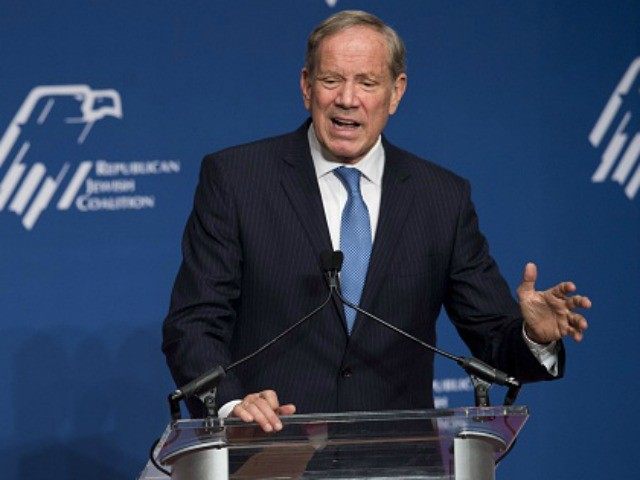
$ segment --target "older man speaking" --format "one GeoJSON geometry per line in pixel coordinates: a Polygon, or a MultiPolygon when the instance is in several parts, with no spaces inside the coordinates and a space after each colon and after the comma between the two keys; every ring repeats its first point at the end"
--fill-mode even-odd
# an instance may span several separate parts
{"type": "MultiPolygon", "coordinates": [[[[512,298],[480,232],[467,181],[446,170],[390,144],[382,133],[389,117],[397,110],[407,86],[404,45],[396,32],[370,13],[344,10],[325,20],[311,33],[300,81],[303,102],[312,117],[293,133],[235,147],[204,157],[191,215],[183,239],[183,261],[174,286],[169,313],[165,321],[163,349],[176,382],[182,385],[216,365],[226,365],[260,347],[322,302],[328,291],[319,260],[322,251],[341,249],[345,255],[340,281],[345,298],[426,342],[435,342],[436,319],[442,306],[474,355],[525,382],[562,376],[564,355],[561,338],[567,334],[579,342],[588,323],[575,309],[591,307],[589,298],[571,294],[576,286],[566,281],[544,292],[535,289],[536,266],[527,263],[518,293],[519,303],[512,298]]],[[[278,415],[301,412],[432,408],[433,354],[337,302],[330,305],[282,341],[229,374],[218,387],[223,412],[259,423],[266,432],[282,428],[278,415]]]]}

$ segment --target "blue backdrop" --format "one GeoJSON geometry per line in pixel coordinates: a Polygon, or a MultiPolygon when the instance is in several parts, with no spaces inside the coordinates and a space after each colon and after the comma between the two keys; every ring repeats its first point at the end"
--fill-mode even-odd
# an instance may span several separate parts
{"type": "MultiPolygon", "coordinates": [[[[567,377],[563,381],[526,386],[519,400],[533,412],[516,449],[499,467],[498,478],[621,478],[636,470],[633,458],[640,446],[634,427],[638,394],[640,278],[640,3],[636,1],[535,2],[286,0],[92,2],[3,0],[0,18],[0,296],[0,412],[0,461],[3,479],[77,478],[132,479],[143,469],[148,446],[169,420],[164,397],[173,386],[160,351],[160,330],[179,259],[179,240],[190,208],[201,156],[223,147],[295,129],[306,117],[297,87],[307,33],[336,9],[355,8],[371,11],[399,30],[409,51],[409,90],[386,131],[391,141],[470,178],[483,229],[506,278],[515,289],[527,260],[538,262],[540,288],[571,278],[593,300],[588,335],[582,344],[568,343],[567,377]]],[[[440,406],[472,404],[473,399],[459,370],[438,362],[437,401],[440,406]]],[[[464,349],[444,317],[440,323],[440,345],[462,353],[464,349]]]]}

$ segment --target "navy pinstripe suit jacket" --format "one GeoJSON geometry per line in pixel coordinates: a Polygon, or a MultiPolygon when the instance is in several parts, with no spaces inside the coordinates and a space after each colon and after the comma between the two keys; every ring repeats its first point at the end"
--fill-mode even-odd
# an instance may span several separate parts
{"type": "MultiPolygon", "coordinates": [[[[204,158],[193,208],[183,239],[183,260],[173,290],[169,314],[164,323],[163,350],[177,385],[184,384],[216,365],[226,365],[258,348],[322,302],[328,291],[320,266],[319,253],[332,247],[306,135],[309,120],[295,132],[222,151],[204,158]]],[[[444,169],[384,142],[386,159],[379,222],[360,306],[428,342],[435,343],[435,322],[442,305],[473,354],[524,381],[550,378],[525,345],[521,335],[522,321],[518,307],[489,252],[471,201],[468,182],[444,169]]],[[[341,306],[332,304],[269,350],[233,372],[219,385],[219,404],[269,387],[277,392],[282,403],[295,403],[299,412],[432,408],[433,355],[359,314],[352,335],[348,337],[341,306]]]]}

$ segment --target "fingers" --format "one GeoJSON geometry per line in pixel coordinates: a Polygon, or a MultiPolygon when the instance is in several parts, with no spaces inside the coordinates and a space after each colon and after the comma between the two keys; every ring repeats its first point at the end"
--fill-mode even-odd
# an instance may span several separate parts
{"type": "Polygon", "coordinates": [[[246,409],[253,417],[255,422],[258,423],[265,432],[278,431],[282,429],[282,425],[278,417],[272,408],[264,401],[256,401],[256,402],[246,405],[246,409]]]}
{"type": "Polygon", "coordinates": [[[564,299],[567,294],[572,292],[576,290],[576,285],[571,282],[562,282],[550,289],[551,293],[558,298],[564,299]]]}
{"type": "MultiPolygon", "coordinates": [[[[558,299],[568,300],[566,304],[567,308],[572,310],[576,308],[591,308],[591,302],[589,298],[581,295],[577,295],[570,297],[566,296],[576,290],[576,286],[573,282],[567,281],[558,284],[546,291],[558,299]]],[[[518,293],[521,298],[526,294],[531,292],[535,292],[535,283],[537,279],[537,267],[533,262],[528,262],[525,266],[522,282],[518,288],[518,293]]]]}
{"type": "Polygon", "coordinates": [[[276,392],[272,390],[265,390],[258,393],[258,398],[265,400],[272,410],[276,410],[279,406],[278,398],[276,392]]]}
{"type": "Polygon", "coordinates": [[[249,404],[245,404],[244,401],[234,407],[230,415],[240,418],[245,422],[253,422],[254,418],[252,414],[250,414],[247,408],[249,404]]]}
{"type": "Polygon", "coordinates": [[[279,415],[292,415],[295,413],[296,409],[295,405],[291,404],[281,405],[277,410],[277,411],[279,415]]]}
{"type": "Polygon", "coordinates": [[[577,314],[572,314],[569,321],[570,325],[576,330],[580,333],[584,332],[588,327],[588,323],[586,319],[581,315],[577,314]]]}
{"type": "Polygon", "coordinates": [[[560,323],[559,326],[559,331],[562,336],[571,336],[576,342],[580,342],[584,337],[584,331],[588,328],[588,324],[584,316],[576,313],[568,312],[560,323]]]}
{"type": "Polygon", "coordinates": [[[243,399],[243,401],[234,407],[232,414],[240,418],[246,422],[257,422],[265,432],[281,431],[282,424],[277,414],[284,415],[294,414],[295,410],[295,406],[291,404],[280,406],[276,392],[272,390],[265,390],[261,392],[248,395],[243,399]]]}
{"type": "Polygon", "coordinates": [[[585,296],[579,295],[575,295],[568,298],[567,301],[567,307],[572,310],[578,308],[591,308],[591,302],[589,298],[585,296]]]}
{"type": "Polygon", "coordinates": [[[548,291],[555,297],[565,301],[565,305],[567,309],[572,310],[579,308],[591,308],[592,304],[590,299],[588,297],[581,295],[575,295],[568,297],[567,295],[575,291],[576,291],[576,285],[572,282],[562,282],[548,291]]]}
{"type": "Polygon", "coordinates": [[[517,290],[521,300],[523,296],[530,292],[535,292],[535,282],[537,278],[537,268],[535,264],[529,261],[525,266],[523,273],[523,277],[522,281],[517,290]]]}
{"type": "MultiPolygon", "coordinates": [[[[576,295],[569,297],[565,297],[563,292],[562,296],[566,310],[563,313],[566,319],[566,324],[561,330],[562,334],[572,337],[576,342],[580,342],[584,337],[584,331],[588,328],[588,324],[584,316],[573,311],[578,308],[591,308],[591,302],[588,297],[580,295],[576,295]]],[[[565,287],[565,291],[571,291],[575,290],[575,285],[570,282],[564,282],[565,287]]]]}

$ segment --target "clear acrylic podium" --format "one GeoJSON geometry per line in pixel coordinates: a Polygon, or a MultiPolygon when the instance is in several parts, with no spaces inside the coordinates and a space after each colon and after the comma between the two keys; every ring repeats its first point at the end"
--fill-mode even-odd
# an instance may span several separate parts
{"type": "MultiPolygon", "coordinates": [[[[156,455],[163,466],[171,471],[173,480],[238,479],[386,479],[392,478],[417,479],[487,480],[495,478],[496,461],[507,452],[528,417],[527,407],[511,406],[410,411],[354,412],[331,414],[310,414],[282,417],[283,431],[268,435],[254,424],[246,424],[237,419],[193,420],[180,420],[168,426],[156,449],[156,455]]],[[[168,478],[148,466],[140,479],[168,478]]]]}

